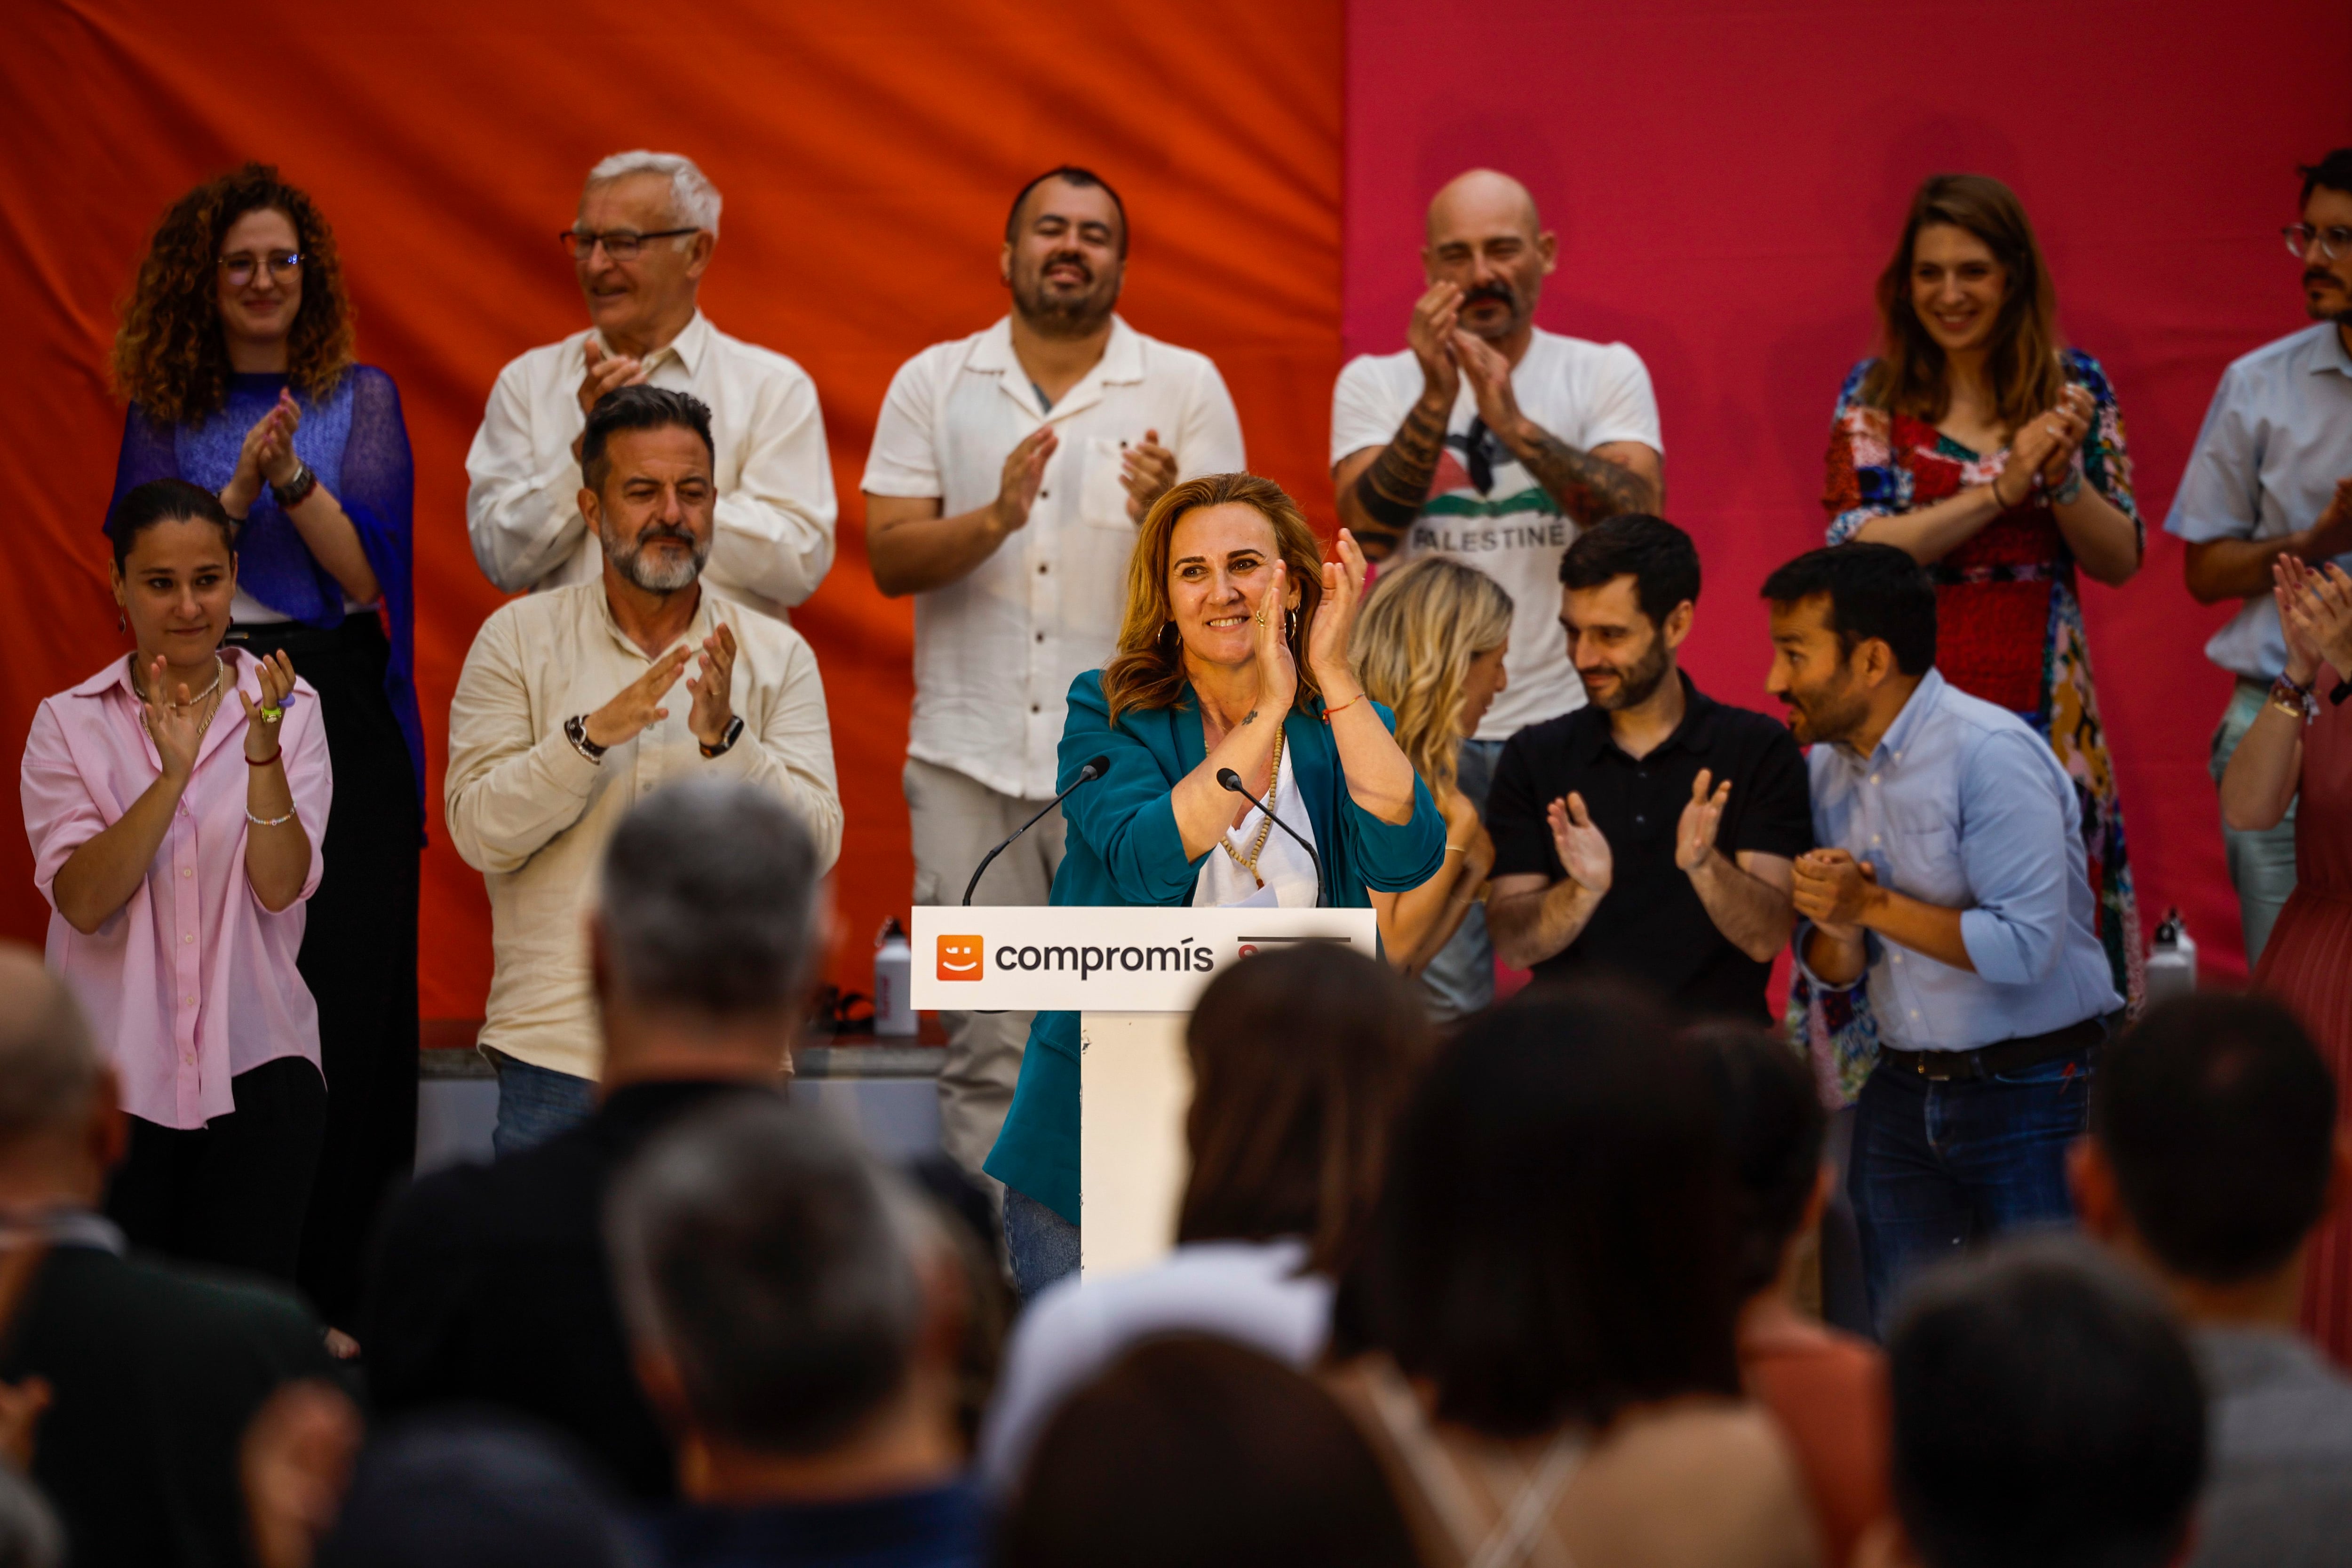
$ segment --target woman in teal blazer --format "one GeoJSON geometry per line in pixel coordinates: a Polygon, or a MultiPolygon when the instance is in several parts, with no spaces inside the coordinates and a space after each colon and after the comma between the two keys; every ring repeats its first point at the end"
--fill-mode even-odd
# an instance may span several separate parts
{"type": "MultiPolygon", "coordinates": [[[[1282,822],[1310,837],[1321,862],[1322,903],[1359,909],[1419,886],[1438,873],[1446,850],[1444,819],[1393,738],[1391,712],[1364,696],[1346,655],[1367,566],[1350,533],[1340,531],[1338,563],[1323,563],[1318,542],[1287,494],[1265,479],[1237,473],[1192,479],[1167,491],[1143,521],[1132,555],[1119,650],[1106,668],[1074,680],[1059,756],[1059,785],[1067,786],[1088,760],[1108,757],[1108,772],[1065,800],[1066,850],[1050,895],[1054,906],[1310,905],[1318,901],[1312,862],[1257,809],[1216,783],[1230,767],[1282,822]]],[[[1079,1022],[1074,1012],[1039,1013],[1029,1037],[1012,1109],[984,1168],[1007,1186],[1005,1225],[1016,1279],[1026,1297],[1077,1266],[1079,1022]]]]}

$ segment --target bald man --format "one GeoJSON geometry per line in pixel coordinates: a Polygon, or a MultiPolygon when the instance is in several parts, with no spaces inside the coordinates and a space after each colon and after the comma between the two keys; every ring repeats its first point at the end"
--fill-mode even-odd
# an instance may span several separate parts
{"type": "MultiPolygon", "coordinates": [[[[1542,227],[1532,196],[1515,178],[1475,169],[1451,181],[1431,202],[1422,258],[1428,288],[1413,308],[1402,353],[1360,356],[1344,367],[1335,389],[1331,451],[1339,514],[1375,560],[1436,552],[1484,570],[1512,595],[1516,607],[1506,668],[1508,682],[1460,755],[1459,788],[1480,808],[1503,742],[1523,727],[1580,709],[1586,700],[1559,623],[1560,560],[1580,529],[1622,513],[1656,513],[1663,504],[1662,439],[1647,369],[1631,348],[1548,333],[1533,324],[1543,280],[1557,266],[1557,237],[1542,227]]],[[[1473,1011],[1491,997],[1491,952],[1477,908],[1424,973],[1441,1016],[1473,1011]]]]}

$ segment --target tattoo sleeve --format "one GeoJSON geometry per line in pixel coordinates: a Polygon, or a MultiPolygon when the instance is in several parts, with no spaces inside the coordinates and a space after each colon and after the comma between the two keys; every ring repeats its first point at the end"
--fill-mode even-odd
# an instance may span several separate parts
{"type": "Polygon", "coordinates": [[[1444,450],[1444,416],[1432,414],[1417,401],[1394,437],[1381,450],[1359,479],[1354,489],[1359,504],[1370,521],[1401,534],[1421,512],[1444,450]]]}
{"type": "Polygon", "coordinates": [[[1589,526],[1620,514],[1650,511],[1654,506],[1648,482],[1619,465],[1574,447],[1538,428],[1527,448],[1515,454],[1548,493],[1580,524],[1589,526]]]}

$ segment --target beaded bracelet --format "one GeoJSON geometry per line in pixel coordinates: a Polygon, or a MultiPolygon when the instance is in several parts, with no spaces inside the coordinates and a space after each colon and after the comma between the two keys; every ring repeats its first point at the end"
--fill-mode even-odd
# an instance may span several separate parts
{"type": "Polygon", "coordinates": [[[294,820],[297,814],[292,808],[286,814],[277,817],[266,819],[256,816],[248,808],[246,813],[247,820],[254,826],[271,827],[284,825],[294,820]]]}
{"type": "Polygon", "coordinates": [[[2312,716],[2311,690],[2308,685],[2298,685],[2283,674],[2274,679],[2268,693],[2268,705],[2302,721],[2307,721],[2312,716]]]}

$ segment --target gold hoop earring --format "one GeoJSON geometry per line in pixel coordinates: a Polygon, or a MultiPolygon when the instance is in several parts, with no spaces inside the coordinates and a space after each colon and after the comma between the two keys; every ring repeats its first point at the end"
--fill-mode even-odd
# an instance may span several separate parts
{"type": "Polygon", "coordinates": [[[1298,621],[1297,607],[1292,607],[1286,612],[1286,641],[1293,641],[1297,640],[1298,621]]]}

